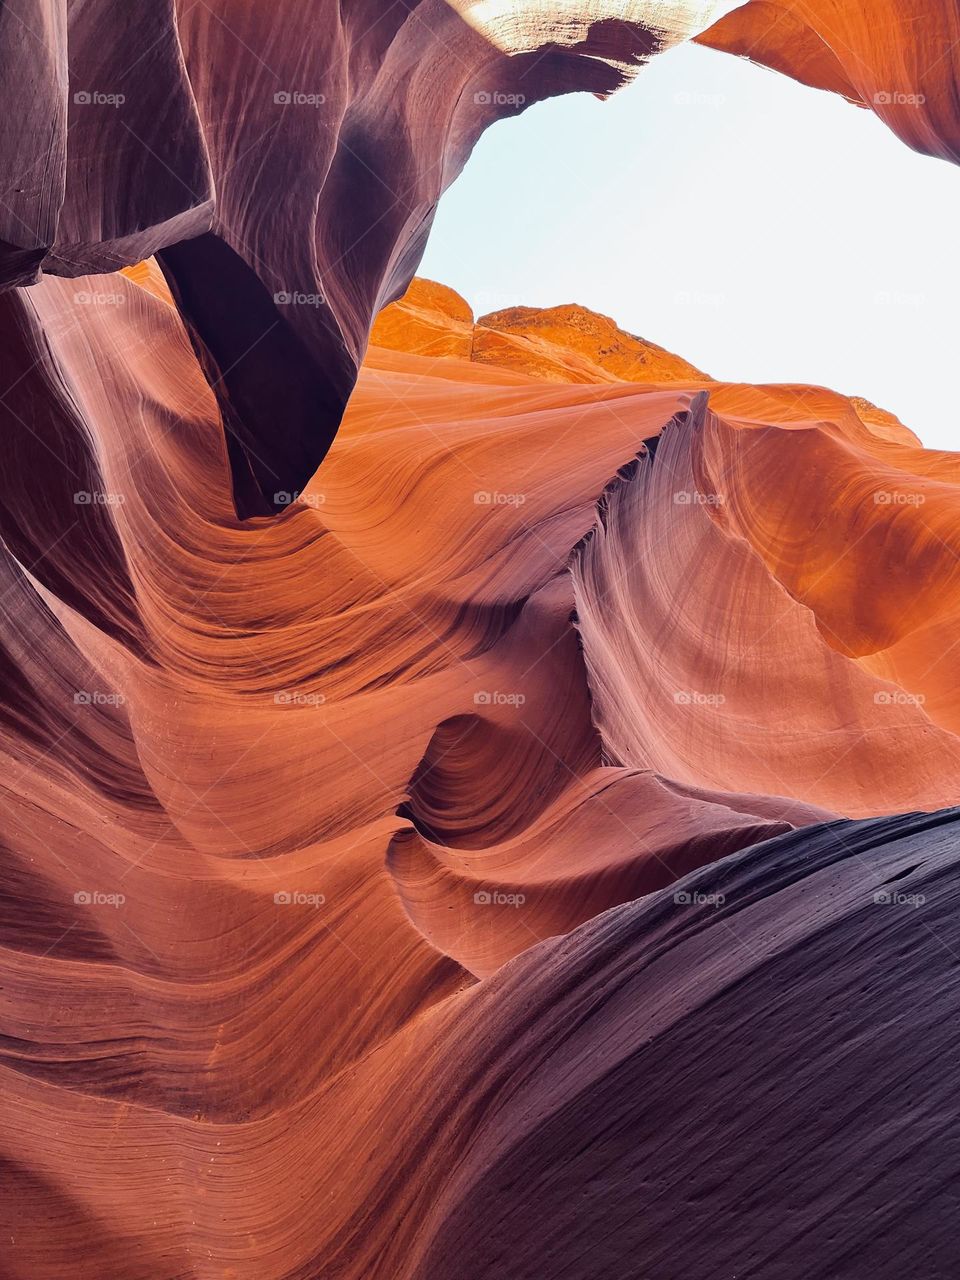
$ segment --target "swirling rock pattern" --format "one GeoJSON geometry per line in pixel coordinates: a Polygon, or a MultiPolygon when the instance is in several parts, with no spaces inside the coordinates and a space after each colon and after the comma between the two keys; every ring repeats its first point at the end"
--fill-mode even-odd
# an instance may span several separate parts
{"type": "Polygon", "coordinates": [[[462,298],[423,281],[380,316],[362,368],[373,317],[411,281],[437,201],[487,124],[557,91],[612,92],[660,49],[696,37],[872,107],[912,147],[957,158],[956,12],[948,5],[688,1],[344,4],[239,0],[9,0],[1,6],[0,405],[6,459],[0,478],[0,1172],[0,1272],[6,1280],[669,1280],[702,1276],[952,1278],[960,1266],[950,1215],[960,1130],[950,1052],[959,1003],[956,625],[958,466],[877,407],[818,388],[729,386],[583,308],[514,309],[475,320],[462,298]]]}
{"type": "Polygon", "coordinates": [[[532,5],[502,6],[427,0],[391,5],[285,0],[282,11],[246,0],[119,0],[14,0],[0,25],[0,60],[11,97],[6,120],[28,118],[28,128],[2,125],[3,197],[0,207],[0,284],[27,284],[42,272],[72,276],[115,270],[157,252],[228,432],[235,502],[244,516],[274,511],[273,492],[299,489],[309,480],[334,438],[378,309],[405,289],[419,260],[438,197],[459,171],[484,127],[550,95],[577,89],[607,95],[623,84],[652,53],[702,31],[731,5],[688,0],[568,4],[555,14],[532,5]],[[32,90],[29,110],[22,108],[21,76],[32,90]]]}
{"type": "Polygon", "coordinates": [[[574,570],[579,618],[599,729],[611,762],[658,769],[696,785],[778,792],[857,816],[960,801],[957,780],[960,757],[951,656],[958,529],[958,458],[878,437],[837,397],[817,392],[772,404],[764,422],[755,417],[769,392],[725,387],[699,397],[605,494],[593,532],[578,554],[574,570]]]}
{"type": "MultiPolygon", "coordinates": [[[[420,0],[394,4],[285,0],[281,8],[239,0],[7,0],[0,23],[0,68],[8,100],[0,132],[0,287],[29,284],[43,273],[75,277],[127,267],[156,252],[216,401],[227,437],[235,507],[243,517],[275,512],[274,492],[298,491],[309,481],[336,435],[377,311],[404,292],[417,266],[440,194],[455,178],[485,127],[553,94],[582,89],[609,96],[656,53],[690,37],[751,57],[873,109],[912,147],[954,160],[960,155],[957,121],[960,21],[953,5],[925,0],[886,0],[878,8],[837,0],[792,4],[727,0],[571,0],[552,10],[528,1],[420,0]]],[[[497,348],[510,342],[484,335],[497,348]]]]}
{"type": "MultiPolygon", "coordinates": [[[[8,1193],[0,1202],[1,1271],[15,1280],[317,1280],[717,1275],[947,1276],[959,1263],[945,1210],[958,1129],[948,1046],[956,1006],[956,813],[846,821],[848,815],[945,806],[956,799],[948,635],[953,628],[954,457],[924,452],[894,418],[819,389],[617,380],[581,344],[596,327],[575,316],[541,378],[472,356],[476,326],[462,301],[424,283],[380,322],[393,348],[372,348],[334,449],[304,492],[276,494],[279,518],[237,520],[217,405],[156,266],[40,285],[6,295],[5,433],[18,468],[5,474],[0,963],[0,1154],[8,1193]],[[894,544],[904,571],[881,602],[870,580],[894,544]],[[588,382],[562,374],[578,358],[599,370],[588,382]],[[675,692],[722,692],[726,701],[677,700],[675,692]]],[[[539,326],[512,339],[550,347],[539,326]]]]}

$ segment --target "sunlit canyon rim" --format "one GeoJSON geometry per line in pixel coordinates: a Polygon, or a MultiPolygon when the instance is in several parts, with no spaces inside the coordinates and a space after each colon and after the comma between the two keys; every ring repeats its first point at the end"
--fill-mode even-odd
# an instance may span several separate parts
{"type": "MultiPolygon", "coordinates": [[[[960,1276],[955,1216],[960,1169],[960,699],[960,454],[930,450],[884,408],[813,385],[732,385],[578,305],[477,315],[450,288],[414,277],[437,203],[489,123],[574,89],[609,96],[662,50],[692,38],[873,110],[903,143],[942,162],[960,159],[960,15],[951,0],[564,3],[318,0],[8,0],[0,6],[0,325],[2,664],[0,894],[0,1277],[9,1280],[807,1280],[960,1276]]],[[[770,217],[760,174],[744,216],[770,217]]]]}

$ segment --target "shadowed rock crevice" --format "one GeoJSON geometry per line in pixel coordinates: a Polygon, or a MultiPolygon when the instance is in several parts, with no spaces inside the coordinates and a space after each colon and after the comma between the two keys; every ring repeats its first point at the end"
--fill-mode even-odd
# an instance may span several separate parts
{"type": "Polygon", "coordinates": [[[319,466],[336,434],[356,372],[320,294],[309,302],[294,291],[270,295],[258,276],[217,235],[209,234],[164,249],[157,257],[186,324],[205,376],[216,396],[224,425],[239,516],[268,515],[285,508],[319,466]],[[287,318],[300,304],[321,310],[316,327],[322,335],[308,349],[287,318]]]}
{"type": "MultiPolygon", "coordinates": [[[[486,125],[553,90],[616,87],[652,49],[697,35],[718,13],[711,4],[634,0],[606,25],[602,5],[503,3],[169,0],[154,4],[8,0],[0,9],[2,87],[0,229],[12,283],[47,245],[45,278],[0,300],[4,464],[0,484],[0,1174],[0,1274],[13,1280],[496,1280],[942,1280],[960,1275],[954,1208],[960,1134],[955,1055],[960,1002],[960,826],[960,699],[952,656],[960,624],[960,456],[926,450],[893,416],[820,387],[726,385],[580,307],[510,313],[502,330],[482,325],[451,291],[419,285],[384,314],[354,383],[373,313],[410,274],[436,204],[486,125]],[[54,278],[161,247],[168,288],[154,259],[96,285],[54,278]],[[72,87],[111,95],[141,65],[145,90],[111,103],[73,102],[72,87]]],[[[956,6],[805,0],[803,23],[831,45],[863,102],[888,89],[926,96],[910,128],[896,101],[887,122],[930,152],[956,136],[956,6]]],[[[810,45],[790,22],[787,67],[802,77],[810,45]]]]}

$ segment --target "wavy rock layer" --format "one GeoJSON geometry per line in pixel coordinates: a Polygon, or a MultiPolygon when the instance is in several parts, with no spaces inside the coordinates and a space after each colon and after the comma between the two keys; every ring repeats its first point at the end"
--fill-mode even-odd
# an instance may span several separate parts
{"type": "Polygon", "coordinates": [[[871,108],[906,144],[923,153],[955,162],[960,161],[960,119],[958,85],[960,78],[960,12],[951,4],[930,4],[923,0],[899,0],[866,6],[846,0],[803,0],[799,3],[786,3],[782,0],[751,0],[725,15],[698,40],[704,44],[766,65],[806,84],[838,93],[859,105],[871,108]]]}
{"type": "Polygon", "coordinates": [[[806,405],[791,407],[780,422],[758,422],[742,389],[724,389],[699,399],[606,494],[594,530],[573,567],[578,610],[598,726],[611,762],[654,768],[698,785],[779,792],[857,816],[957,801],[960,758],[955,684],[947,634],[956,634],[959,471],[956,458],[876,439],[849,410],[843,426],[817,419],[806,405]]]}
{"type": "Polygon", "coordinates": [[[274,491],[301,488],[317,468],[338,428],[377,310],[406,286],[419,259],[439,195],[458,173],[485,126],[547,96],[576,89],[609,95],[651,54],[703,30],[728,4],[638,0],[633,5],[572,4],[556,15],[532,6],[503,9],[433,0],[394,6],[286,0],[281,9],[237,0],[160,0],[134,19],[127,0],[92,5],[16,0],[0,27],[0,63],[11,100],[0,140],[3,198],[0,204],[0,283],[29,284],[42,272],[71,276],[115,270],[157,252],[224,420],[237,510],[246,515],[275,511],[274,491]],[[25,128],[20,84],[32,95],[25,128]]]}
{"type": "Polygon", "coordinates": [[[568,936],[536,947],[463,998],[471,1016],[451,1025],[452,1061],[438,1093],[479,1116],[468,1143],[457,1144],[458,1123],[440,1133],[456,1171],[436,1188],[406,1276],[477,1279],[493,1276],[610,1277],[852,1277],[912,1275],[943,1278],[956,1272],[957,1248],[949,1223],[957,1166],[958,1106],[948,1071],[956,1006],[958,814],[830,824],[788,834],[726,859],[682,881],[681,904],[664,892],[611,910],[568,936]]]}
{"type": "Polygon", "coordinates": [[[0,401],[10,463],[3,480],[0,918],[0,1155],[9,1192],[0,1202],[0,1271],[14,1280],[462,1280],[466,1277],[885,1276],[954,1274],[960,1262],[945,1210],[959,1133],[948,1043],[956,1013],[957,821],[954,812],[852,823],[836,817],[947,805],[958,799],[949,647],[956,632],[957,459],[921,450],[905,427],[821,389],[614,381],[591,337],[606,321],[508,334],[599,369],[592,381],[546,380],[454,354],[475,337],[468,308],[424,285],[434,304],[385,316],[394,349],[373,348],[333,450],[305,491],[275,491],[279,518],[241,521],[234,515],[220,414],[169,292],[149,263],[127,275],[44,281],[1,299],[7,347],[0,401]]]}
{"type": "MultiPolygon", "coordinates": [[[[285,0],[280,7],[241,0],[159,0],[131,8],[130,1],[6,0],[0,25],[0,67],[6,100],[0,116],[0,286],[29,285],[43,273],[72,277],[115,271],[156,252],[217,405],[227,439],[235,508],[244,517],[277,511],[274,492],[301,490],[322,461],[339,427],[378,310],[405,290],[420,258],[437,202],[487,125],[552,95],[583,89],[605,97],[626,82],[651,55],[691,37],[748,56],[873,108],[911,147],[956,160],[960,19],[953,4],[890,0],[867,7],[851,0],[811,0],[803,5],[729,0],[568,0],[560,6],[444,0],[341,5],[329,0],[285,0]]],[[[483,339],[489,356],[513,347],[503,317],[483,339]]]]}

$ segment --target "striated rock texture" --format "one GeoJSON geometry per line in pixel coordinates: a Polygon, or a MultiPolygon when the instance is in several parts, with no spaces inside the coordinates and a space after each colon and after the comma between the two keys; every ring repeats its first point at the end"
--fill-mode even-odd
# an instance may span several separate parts
{"type": "Polygon", "coordinates": [[[506,367],[516,367],[539,376],[550,376],[549,360],[556,362],[559,354],[565,365],[584,370],[584,377],[569,376],[563,380],[608,380],[637,382],[710,381],[708,377],[688,362],[656,345],[619,329],[612,320],[575,305],[541,309],[520,306],[480,317],[473,358],[506,367]],[[544,367],[540,366],[536,353],[530,358],[521,354],[526,347],[545,354],[544,367]]]}
{"type": "Polygon", "coordinates": [[[697,39],[703,44],[765,64],[806,84],[838,93],[855,103],[872,109],[903,141],[920,152],[955,162],[960,161],[960,119],[958,85],[960,78],[960,12],[954,4],[907,0],[866,5],[846,0],[803,0],[799,5],[782,0],[750,0],[727,13],[697,39]]]}
{"type": "Polygon", "coordinates": [[[469,304],[449,287],[415,277],[403,297],[380,313],[371,332],[372,345],[429,356],[454,356],[524,373],[543,381],[596,383],[713,381],[687,361],[650,342],[619,329],[612,320],[576,305],[547,308],[518,307],[482,316],[476,322],[469,304]]]}
{"type": "Polygon", "coordinates": [[[3,472],[0,920],[0,1274],[13,1280],[551,1280],[951,1276],[960,1266],[949,1210],[960,1128],[949,1050],[958,1008],[960,854],[954,663],[960,462],[923,449],[896,420],[820,388],[618,380],[594,340],[608,322],[566,308],[503,335],[556,353],[544,378],[474,358],[476,328],[462,299],[426,282],[387,313],[327,462],[303,490],[273,494],[279,518],[238,520],[218,405],[155,264],[120,274],[43,282],[0,299],[7,342],[0,401],[9,465],[3,472]],[[589,381],[560,378],[574,357],[599,370],[589,381]]]}
{"type": "MultiPolygon", "coordinates": [[[[812,0],[804,5],[728,0],[568,0],[553,9],[524,0],[408,0],[391,6],[363,0],[283,0],[282,5],[222,0],[6,0],[0,18],[0,56],[5,110],[0,113],[0,287],[31,284],[41,273],[71,277],[114,271],[156,253],[216,401],[228,446],[235,506],[242,517],[275,512],[274,492],[300,490],[312,476],[335,436],[378,310],[406,288],[420,258],[439,195],[457,175],[485,126],[552,95],[579,89],[608,96],[655,53],[691,37],[762,62],[874,109],[912,147],[950,159],[958,158],[960,24],[955,5],[921,0],[881,0],[870,7],[850,0],[812,0]]],[[[480,342],[489,355],[512,347],[501,319],[480,342]]]]}
{"type": "Polygon", "coordinates": [[[684,1],[332,4],[327,0],[9,0],[0,6],[0,334],[0,594],[0,1276],[8,1280],[642,1280],[955,1277],[960,1267],[952,1216],[960,1126],[951,1052],[959,1012],[960,714],[954,663],[960,596],[960,461],[925,449],[892,414],[819,387],[731,387],[577,306],[481,316],[443,286],[411,282],[437,202],[486,125],[556,92],[611,93],[661,48],[695,37],[871,106],[912,147],[956,159],[958,18],[951,5],[684,1]]]}
{"type": "Polygon", "coordinates": [[[810,402],[755,420],[764,402],[734,387],[700,398],[666,428],[653,455],[647,453],[605,493],[594,532],[578,553],[573,571],[581,630],[594,696],[594,715],[610,761],[662,770],[677,779],[728,789],[775,791],[859,816],[960,799],[956,786],[960,757],[955,681],[948,656],[956,609],[951,586],[958,547],[958,460],[875,438],[850,410],[838,425],[817,415],[810,402]]]}
{"type": "Polygon", "coordinates": [[[217,403],[227,435],[236,507],[243,516],[274,511],[273,492],[303,487],[329,448],[352,388],[374,314],[407,285],[419,260],[439,194],[455,178],[484,127],[550,95],[576,89],[609,95],[653,52],[696,34],[732,5],[704,0],[635,0],[626,6],[597,0],[549,11],[537,7],[423,0],[393,5],[285,0],[281,9],[244,0],[99,0],[11,0],[0,19],[0,65],[9,101],[0,133],[0,284],[26,285],[44,273],[71,276],[115,270],[157,253],[217,403]]]}

